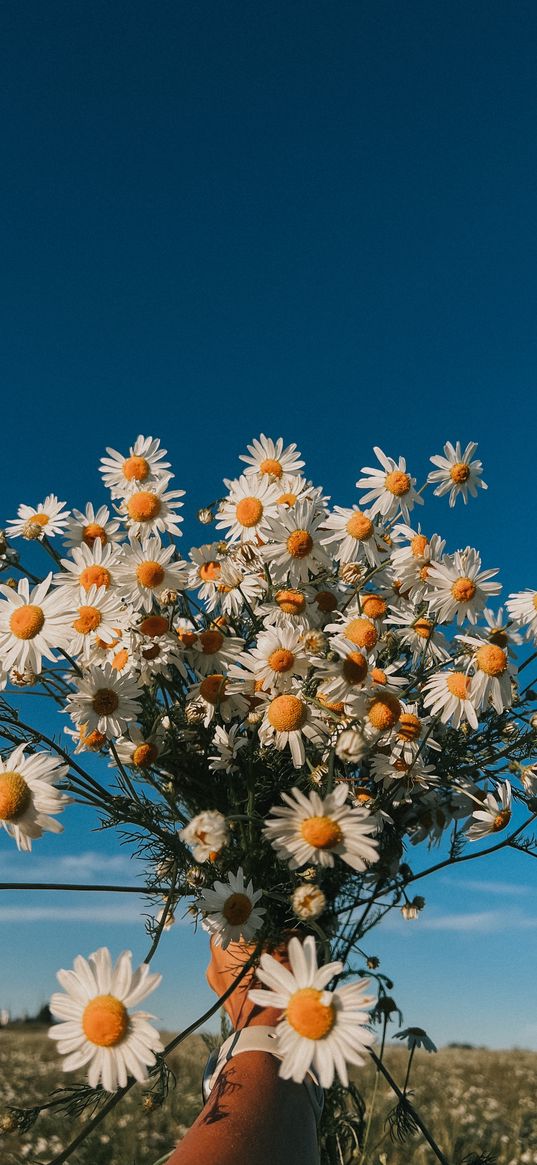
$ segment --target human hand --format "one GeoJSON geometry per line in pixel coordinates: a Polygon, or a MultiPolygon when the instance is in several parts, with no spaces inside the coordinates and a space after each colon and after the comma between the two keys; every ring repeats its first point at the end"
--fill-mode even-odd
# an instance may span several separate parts
{"type": "MultiPolygon", "coordinates": [[[[252,988],[262,986],[256,978],[254,966],[245,975],[223,1005],[229,1016],[235,1030],[246,1026],[257,1025],[275,1026],[281,1016],[281,1010],[273,1007],[260,1007],[249,1000],[248,993],[252,988]]],[[[209,984],[219,997],[230,987],[244,965],[255,950],[255,945],[242,942],[231,942],[225,951],[211,939],[211,959],[207,969],[206,976],[209,984]]],[[[284,965],[288,965],[287,944],[271,951],[272,956],[284,965]]]]}

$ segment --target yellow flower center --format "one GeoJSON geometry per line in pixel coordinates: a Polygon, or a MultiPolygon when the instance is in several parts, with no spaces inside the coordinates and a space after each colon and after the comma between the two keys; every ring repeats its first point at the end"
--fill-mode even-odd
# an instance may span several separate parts
{"type": "Polygon", "coordinates": [[[340,701],[334,702],[329,700],[327,696],[321,693],[318,696],[319,703],[328,711],[336,715],[343,715],[345,708],[344,702],[340,701]]]}
{"type": "Polygon", "coordinates": [[[215,560],[211,560],[201,564],[198,569],[198,574],[201,580],[205,582],[208,581],[216,581],[220,575],[221,571],[221,564],[215,560]]]}
{"type": "Polygon", "coordinates": [[[342,842],[343,835],[340,827],[338,823],[328,816],[313,816],[306,819],[301,823],[300,830],[302,836],[307,843],[315,848],[323,850],[330,850],[342,842]]]}
{"type": "Polygon", "coordinates": [[[273,651],[268,658],[268,665],[274,672],[283,673],[290,671],[292,668],[295,660],[295,656],[293,652],[287,649],[280,648],[273,651]]]}
{"type": "Polygon", "coordinates": [[[104,528],[99,523],[88,523],[85,527],[82,536],[82,541],[91,549],[97,540],[103,545],[107,545],[108,538],[104,528]]]}
{"type": "Polygon", "coordinates": [[[291,509],[296,503],[297,499],[297,495],[291,492],[284,492],[277,500],[279,505],[285,505],[291,509]]]}
{"type": "Polygon", "coordinates": [[[48,515],[42,512],[31,516],[28,520],[28,524],[34,526],[45,527],[49,523],[50,519],[48,515]]]}
{"type": "Polygon", "coordinates": [[[309,1039],[318,1040],[326,1037],[334,1026],[336,1016],[333,1004],[326,1004],[322,1002],[325,993],[317,989],[311,987],[300,989],[292,995],[288,1003],[285,1014],[288,1022],[300,1036],[309,1039]]]}
{"type": "Polygon", "coordinates": [[[78,608],[78,617],[73,623],[73,627],[79,634],[86,635],[96,630],[102,621],[102,616],[98,608],[91,606],[82,606],[78,608]]]}
{"type": "Polygon", "coordinates": [[[158,586],[163,582],[165,575],[165,570],[159,562],[152,560],[146,560],[138,565],[136,571],[136,576],[140,584],[148,589],[152,589],[158,586]]]}
{"type": "Polygon", "coordinates": [[[304,609],[306,605],[306,597],[299,591],[291,589],[285,589],[277,592],[274,597],[275,601],[283,612],[294,615],[300,614],[304,609]]]}
{"type": "Polygon", "coordinates": [[[177,628],[176,631],[178,640],[181,642],[186,649],[191,648],[195,643],[198,635],[193,631],[183,628],[177,628]]]}
{"type": "Polygon", "coordinates": [[[248,896],[242,893],[232,893],[226,900],[222,908],[222,913],[229,924],[235,926],[245,923],[250,916],[253,908],[252,903],[248,896]]]}
{"type": "Polygon", "coordinates": [[[422,617],[413,624],[413,629],[416,635],[423,639],[428,639],[431,637],[433,630],[433,624],[428,620],[422,617]]]}
{"type": "Polygon", "coordinates": [[[263,513],[263,504],[256,496],[250,496],[240,500],[237,504],[235,510],[237,522],[242,526],[246,528],[250,528],[256,526],[259,522],[263,513]]]}
{"type": "Polygon", "coordinates": [[[410,762],[406,762],[403,758],[399,757],[393,761],[393,767],[395,771],[403,773],[407,772],[410,766],[410,762]]]}
{"type": "Polygon", "coordinates": [[[470,469],[469,465],[463,462],[459,462],[450,467],[450,477],[455,484],[461,484],[467,481],[470,475],[470,469]]]}
{"type": "Polygon", "coordinates": [[[101,688],[96,691],[92,700],[92,706],[95,712],[101,716],[106,716],[110,715],[117,710],[119,703],[119,699],[117,694],[113,689],[105,688],[101,688]]]}
{"type": "Polygon", "coordinates": [[[342,671],[344,679],[351,685],[362,683],[366,678],[368,670],[368,663],[366,658],[361,652],[350,652],[344,661],[342,671]]]}
{"type": "Polygon", "coordinates": [[[200,685],[200,695],[209,703],[216,706],[220,700],[224,698],[226,682],[224,675],[216,673],[204,678],[200,685]]]}
{"type": "Polygon", "coordinates": [[[430,565],[426,564],[420,568],[419,573],[419,577],[421,581],[426,581],[429,575],[430,571],[430,565]]]}
{"type": "Polygon", "coordinates": [[[399,738],[410,742],[418,739],[421,732],[421,721],[416,715],[407,712],[403,712],[400,717],[397,734],[399,738]]]}
{"type": "Polygon", "coordinates": [[[45,617],[43,609],[39,606],[28,604],[23,606],[16,608],[10,617],[9,623],[11,631],[17,638],[24,640],[28,640],[32,639],[39,634],[44,625],[45,617]]]}
{"type": "Polygon", "coordinates": [[[460,672],[453,672],[448,675],[446,683],[450,693],[458,699],[463,700],[467,699],[470,686],[470,681],[469,677],[460,672]]]}
{"type": "Polygon", "coordinates": [[[129,516],[133,521],[141,523],[151,521],[157,517],[161,509],[161,501],[157,494],[147,491],[140,491],[133,494],[129,499],[127,503],[127,511],[129,516]]]}
{"type": "Polygon", "coordinates": [[[109,571],[104,567],[97,564],[93,564],[83,569],[79,577],[79,582],[82,588],[87,591],[93,586],[108,588],[111,582],[111,576],[109,571]]]}
{"type": "Polygon", "coordinates": [[[344,631],[344,637],[357,646],[363,648],[372,649],[377,642],[378,636],[375,626],[368,619],[356,618],[349,622],[344,631]]]}
{"type": "Polygon", "coordinates": [[[204,654],[209,655],[215,654],[221,649],[224,642],[224,636],[217,630],[204,630],[199,635],[199,643],[204,654]]]}
{"type": "Polygon", "coordinates": [[[311,552],[313,545],[313,540],[308,531],[296,529],[290,534],[287,540],[287,548],[291,557],[301,559],[307,557],[311,552]]]}
{"type": "Polygon", "coordinates": [[[142,481],[146,479],[150,472],[150,466],[147,460],[140,456],[131,456],[124,461],[122,469],[124,477],[129,481],[142,481]]]}
{"type": "Polygon", "coordinates": [[[489,676],[494,677],[501,675],[507,668],[507,658],[505,653],[500,647],[490,644],[479,648],[476,653],[476,660],[478,668],[489,676]]]}
{"type": "Polygon", "coordinates": [[[283,471],[281,463],[277,459],[267,458],[260,463],[259,468],[259,473],[269,475],[280,479],[283,471]]]}
{"type": "Polygon", "coordinates": [[[410,543],[411,551],[412,555],[417,558],[423,557],[423,555],[429,543],[427,538],[423,534],[419,534],[414,536],[410,543]]]}
{"type": "Polygon", "coordinates": [[[168,621],[164,616],[156,615],[146,616],[140,625],[139,629],[141,633],[149,637],[157,637],[166,633],[169,628],[168,621]]]}
{"type": "Polygon", "coordinates": [[[346,524],[346,533],[358,541],[367,541],[372,535],[374,531],[373,521],[360,511],[354,511],[346,524]]]}
{"type": "Polygon", "coordinates": [[[385,489],[392,493],[395,497],[401,497],[409,491],[411,486],[411,480],[409,475],[400,470],[395,470],[386,475],[385,482],[385,489]]]}
{"type": "Polygon", "coordinates": [[[376,667],[371,670],[371,678],[375,684],[381,685],[385,685],[387,682],[387,676],[386,672],[382,669],[376,667]]]}
{"type": "Polygon", "coordinates": [[[159,644],[156,643],[152,645],[144,648],[141,653],[144,659],[151,661],[156,659],[160,656],[161,648],[159,644]]]}
{"type": "Polygon", "coordinates": [[[492,826],[492,832],[498,832],[505,828],[511,819],[511,811],[506,808],[499,812],[495,817],[492,826]]]}
{"type": "Polygon", "coordinates": [[[532,602],[535,610],[537,610],[537,591],[533,596],[532,602]]]}
{"type": "Polygon", "coordinates": [[[147,742],[141,742],[135,749],[132,755],[132,765],[139,768],[149,767],[154,763],[158,755],[158,749],[153,743],[147,742]]]}
{"type": "Polygon", "coordinates": [[[0,820],[7,821],[15,821],[26,811],[31,801],[31,790],[21,774],[15,771],[8,771],[0,774],[0,820]]]}
{"type": "Polygon", "coordinates": [[[362,609],[365,615],[372,619],[380,618],[386,613],[387,607],[386,601],[378,595],[374,594],[366,594],[362,600],[362,609]]]}
{"type": "Polygon", "coordinates": [[[87,723],[79,726],[79,739],[84,748],[94,751],[99,751],[106,739],[105,735],[95,730],[89,733],[87,731],[87,723]]]}
{"type": "Polygon", "coordinates": [[[129,653],[127,648],[122,648],[112,657],[111,665],[115,670],[119,672],[123,670],[127,663],[129,658],[129,653]]]}
{"type": "Polygon", "coordinates": [[[401,712],[401,706],[398,699],[390,693],[386,693],[376,697],[370,704],[367,715],[370,723],[376,729],[383,731],[391,728],[398,722],[401,712]]]}
{"type": "Polygon", "coordinates": [[[289,732],[299,730],[305,722],[308,710],[302,700],[293,695],[280,695],[271,701],[267,714],[269,722],[278,732],[289,732]]]}
{"type": "Polygon", "coordinates": [[[337,609],[337,598],[331,591],[318,591],[315,597],[315,601],[320,611],[324,613],[329,613],[337,609]]]}
{"type": "Polygon", "coordinates": [[[469,577],[460,577],[452,584],[451,591],[452,595],[457,602],[468,602],[473,598],[476,592],[476,585],[469,577]]]}
{"type": "Polygon", "coordinates": [[[113,995],[103,994],[94,997],[86,1006],[82,1015],[82,1028],[87,1039],[92,1043],[100,1047],[113,1047],[120,1043],[126,1035],[129,1023],[128,1013],[123,1003],[113,995]]]}

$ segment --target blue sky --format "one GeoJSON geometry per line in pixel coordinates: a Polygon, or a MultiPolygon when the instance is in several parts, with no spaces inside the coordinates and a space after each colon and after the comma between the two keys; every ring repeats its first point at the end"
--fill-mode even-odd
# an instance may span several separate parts
{"type": "MultiPolygon", "coordinates": [[[[356,499],[354,484],[376,443],[393,456],[403,453],[420,480],[445,439],[478,440],[489,487],[466,511],[432,500],[425,509],[425,528],[443,533],[450,547],[478,545],[486,566],[500,566],[505,592],[534,585],[537,141],[535,136],[537,11],[531,2],[417,3],[299,0],[245,8],[243,4],[128,3],[30,2],[0,12],[4,128],[0,223],[2,238],[2,511],[11,518],[21,500],[33,504],[52,490],[72,506],[103,499],[96,466],[106,444],[124,450],[140,431],[161,436],[173,460],[177,486],[188,490],[184,548],[204,538],[193,517],[198,506],[218,495],[222,476],[236,476],[240,451],[261,431],[299,443],[311,477],[342,505],[356,499]]],[[[520,985],[533,975],[537,950],[537,868],[529,858],[502,855],[495,861],[474,862],[420,885],[429,905],[418,924],[386,923],[370,945],[394,979],[406,1022],[423,1023],[437,1039],[537,1047],[537,1017],[527,1014],[520,985]]],[[[32,1010],[55,988],[54,971],[102,943],[143,956],[147,943],[136,899],[2,894],[1,1005],[32,1010]]],[[[29,859],[0,837],[0,879],[133,880],[125,850],[93,828],[91,814],[72,809],[62,838],[44,838],[29,859]]],[[[188,1021],[212,998],[202,982],[206,942],[183,924],[164,938],[156,964],[166,975],[153,1007],[170,1028],[188,1021]]]]}

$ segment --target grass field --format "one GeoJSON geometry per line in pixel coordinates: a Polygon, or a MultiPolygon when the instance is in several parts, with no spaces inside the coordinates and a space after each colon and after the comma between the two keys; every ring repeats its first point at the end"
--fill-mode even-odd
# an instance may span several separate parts
{"type": "MultiPolygon", "coordinates": [[[[497,1165],[524,1165],[537,1162],[537,1052],[492,1052],[480,1049],[447,1048],[434,1055],[417,1051],[412,1076],[413,1102],[452,1165],[458,1165],[470,1151],[491,1154],[497,1165]]],[[[164,1108],[148,1113],[144,1107],[142,1089],[138,1084],[72,1157],[73,1165],[152,1165],[170,1150],[192,1122],[200,1107],[199,1079],[208,1052],[201,1037],[191,1037],[170,1060],[178,1081],[164,1108]]],[[[73,1074],[64,1076],[54,1047],[44,1032],[20,1028],[0,1030],[0,1115],[8,1105],[27,1105],[46,1098],[53,1088],[74,1080],[73,1074]]],[[[20,1136],[8,1135],[0,1141],[1,1165],[50,1161],[80,1129],[80,1123],[44,1114],[30,1131],[20,1136]]],[[[434,1165],[436,1159],[420,1136],[414,1136],[402,1146],[392,1142],[385,1128],[385,1119],[395,1100],[387,1085],[380,1082],[367,1153],[367,1165],[434,1165]]],[[[385,1061],[398,1082],[402,1082],[407,1061],[404,1048],[389,1047],[385,1061]]],[[[367,1099],[373,1089],[374,1073],[368,1067],[358,1082],[367,1099]]]]}

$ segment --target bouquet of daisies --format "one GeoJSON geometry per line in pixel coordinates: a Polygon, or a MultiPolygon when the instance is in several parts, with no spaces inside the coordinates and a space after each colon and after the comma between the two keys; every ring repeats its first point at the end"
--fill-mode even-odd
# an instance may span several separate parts
{"type": "Polygon", "coordinates": [[[73,799],[96,809],[104,826],[114,826],[145,861],[147,897],[155,906],[148,959],[136,970],[127,951],[114,964],[106,947],[58,972],[61,988],[49,1004],[57,1021],[51,1029],[66,1070],[87,1068],[89,1088],[107,1096],[162,1068],[165,1050],[145,1011],[129,1012],[157,987],[161,977],[148,969],[161,937],[183,907],[221,944],[242,943],[262,985],[251,998],[283,1008],[277,1031],[282,1075],[300,1081],[312,1066],[324,1087],[348,1084],[346,1064],[360,1065],[371,1049],[375,1021],[385,1030],[392,1007],[377,961],[363,952],[362,937],[391,909],[415,919],[425,904],[412,887],[429,869],[413,869],[415,847],[443,846],[437,866],[464,860],[478,841],[532,850],[523,830],[537,815],[535,695],[520,673],[534,657],[526,644],[537,641],[537,590],[522,590],[497,607],[498,575],[472,547],[453,549],[416,519],[427,488],[453,506],[486,488],[474,445],[446,444],[421,488],[405,464],[375,449],[377,465],[361,469],[356,503],[341,507],[306,477],[298,447],[260,435],[241,458],[244,470],[197,516],[210,540],[180,555],[182,498],[160,440],[139,436],[126,456],[110,448],[100,464],[109,502],[69,512],[53,494],[35,507],[23,504],[0,537],[0,739],[0,822],[18,848],[29,853],[44,831],[60,832],[59,816],[73,799]],[[28,689],[50,698],[62,715],[63,743],[30,724],[22,702],[28,689]],[[270,951],[289,940],[290,972],[283,973],[270,951]],[[341,985],[359,958],[358,981],[341,985]],[[85,761],[89,753],[102,757],[100,773],[85,761]],[[375,979],[378,999],[367,993],[375,979]]]}

